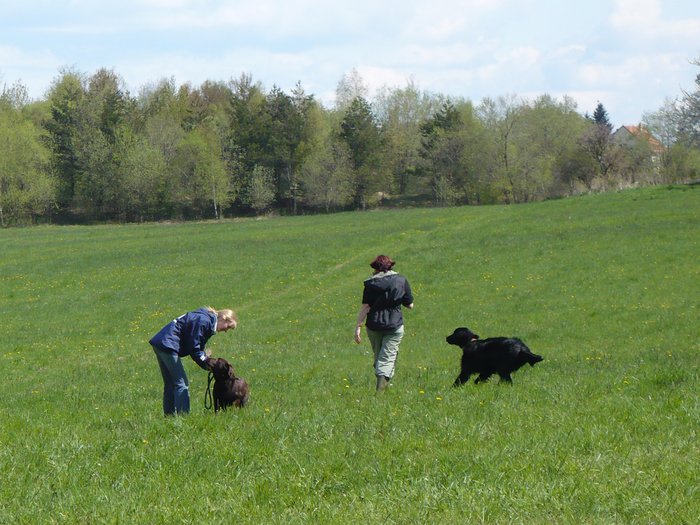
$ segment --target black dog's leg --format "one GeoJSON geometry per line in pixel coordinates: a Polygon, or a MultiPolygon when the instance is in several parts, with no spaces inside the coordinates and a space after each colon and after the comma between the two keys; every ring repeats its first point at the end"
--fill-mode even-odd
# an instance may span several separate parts
{"type": "Polygon", "coordinates": [[[471,375],[470,373],[460,373],[460,374],[455,380],[452,386],[456,388],[457,387],[461,386],[462,384],[467,383],[471,375]]]}
{"type": "Polygon", "coordinates": [[[512,385],[512,379],[509,373],[500,373],[499,375],[502,383],[503,382],[504,382],[512,385]]]}
{"type": "Polygon", "coordinates": [[[480,374],[476,380],[475,379],[475,384],[486,381],[488,380],[491,374],[490,373],[488,374],[480,374]]]}

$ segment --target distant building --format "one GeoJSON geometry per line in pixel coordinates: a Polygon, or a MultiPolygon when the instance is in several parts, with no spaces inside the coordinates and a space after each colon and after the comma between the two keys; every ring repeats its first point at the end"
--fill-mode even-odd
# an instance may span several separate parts
{"type": "Polygon", "coordinates": [[[621,145],[629,147],[634,147],[640,141],[645,141],[649,147],[651,154],[651,159],[655,164],[660,161],[661,157],[665,151],[664,145],[645,128],[641,124],[637,126],[622,126],[615,131],[612,135],[614,141],[621,145]]]}

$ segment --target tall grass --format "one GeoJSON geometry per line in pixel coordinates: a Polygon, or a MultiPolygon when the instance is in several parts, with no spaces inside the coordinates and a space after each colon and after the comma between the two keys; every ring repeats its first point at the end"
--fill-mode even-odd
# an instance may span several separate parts
{"type": "Polygon", "coordinates": [[[700,340],[698,336],[700,193],[691,187],[667,187],[506,207],[426,209],[203,223],[13,229],[0,231],[0,319],[4,373],[0,409],[0,523],[437,523],[692,524],[700,514],[700,469],[698,380],[700,340]],[[207,375],[188,360],[193,409],[189,417],[163,418],[160,404],[161,378],[147,339],[174,316],[206,304],[238,310],[240,329],[211,338],[213,355],[227,357],[252,386],[252,400],[248,409],[215,415],[202,407],[207,375]],[[414,288],[416,309],[406,312],[406,329],[393,386],[382,396],[374,396],[369,345],[352,343],[354,322],[370,260],[379,253],[391,255],[414,288]],[[458,371],[459,350],[444,343],[445,336],[461,324],[484,336],[517,335],[546,360],[515,373],[513,387],[496,383],[449,388],[458,371]]]}

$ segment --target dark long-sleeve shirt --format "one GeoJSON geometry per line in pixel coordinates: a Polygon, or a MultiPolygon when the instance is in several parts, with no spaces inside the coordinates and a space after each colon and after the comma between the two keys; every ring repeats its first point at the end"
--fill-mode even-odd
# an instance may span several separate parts
{"type": "Polygon", "coordinates": [[[404,324],[401,306],[407,306],[413,303],[413,297],[408,280],[404,276],[392,271],[377,274],[365,280],[362,302],[370,306],[365,325],[371,330],[384,331],[396,330],[404,324]]]}

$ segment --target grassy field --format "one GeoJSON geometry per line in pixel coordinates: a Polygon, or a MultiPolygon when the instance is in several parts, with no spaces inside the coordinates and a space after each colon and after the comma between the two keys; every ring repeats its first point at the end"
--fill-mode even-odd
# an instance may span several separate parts
{"type": "Polygon", "coordinates": [[[700,515],[700,427],[698,302],[700,297],[700,187],[652,188],[518,206],[403,210],[204,223],[10,229],[0,231],[0,315],[3,385],[0,400],[0,524],[178,523],[333,524],[357,523],[694,524],[700,515]],[[213,337],[209,345],[215,356],[227,357],[252,386],[248,409],[215,415],[203,407],[207,374],[187,360],[193,409],[187,417],[163,418],[161,408],[161,378],[148,339],[173,317],[206,304],[238,310],[240,329],[213,337]],[[416,308],[406,313],[406,331],[392,388],[375,397],[369,345],[351,341],[368,262],[380,252],[392,256],[413,286],[416,308]],[[459,349],[446,344],[444,337],[463,324],[483,336],[520,336],[545,361],[515,373],[513,386],[489,383],[450,388],[458,371],[459,349]]]}

